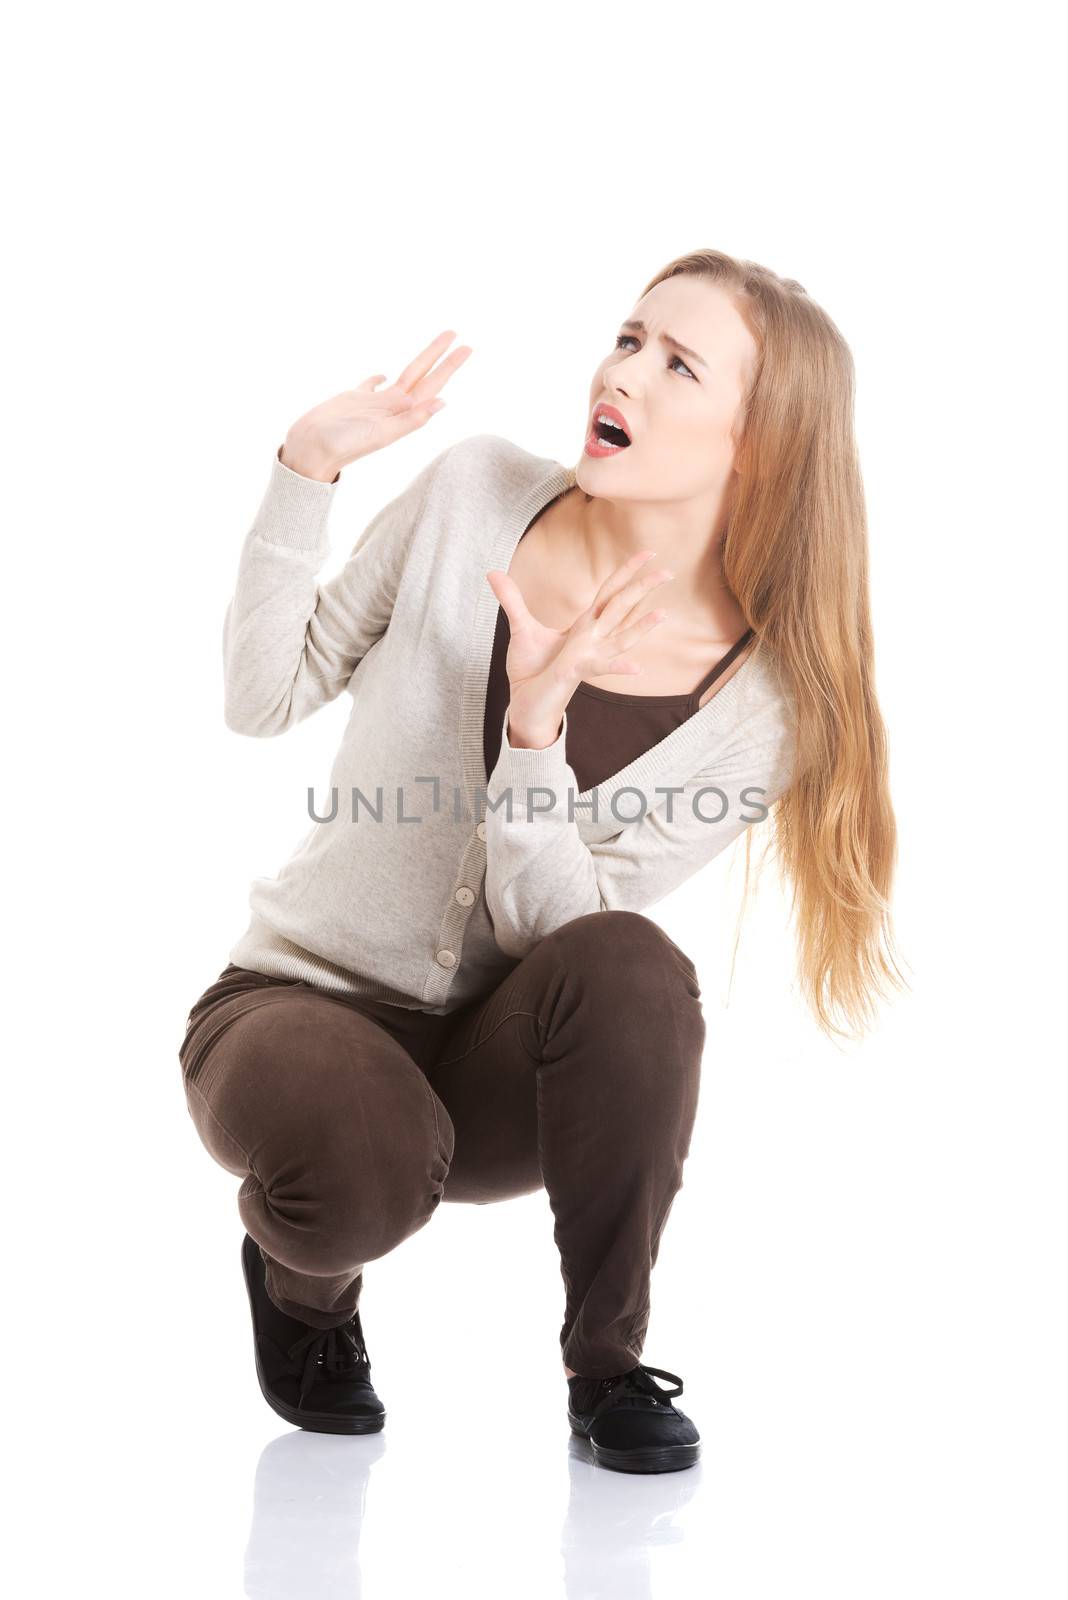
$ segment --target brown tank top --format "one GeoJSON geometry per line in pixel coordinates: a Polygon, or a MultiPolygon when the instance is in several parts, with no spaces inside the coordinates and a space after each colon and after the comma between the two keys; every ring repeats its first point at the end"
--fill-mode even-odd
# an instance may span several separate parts
{"type": "MultiPolygon", "coordinates": [[[[580,682],[567,706],[566,758],[575,773],[582,794],[615,775],[654,746],[697,711],[700,698],[755,635],[750,627],[690,693],[681,695],[634,695],[580,682]]],[[[488,680],[484,724],[484,758],[487,783],[500,755],[503,718],[511,696],[505,665],[510,633],[507,613],[499,606],[488,680]]],[[[537,520],[537,515],[524,531],[523,538],[537,520]]]]}

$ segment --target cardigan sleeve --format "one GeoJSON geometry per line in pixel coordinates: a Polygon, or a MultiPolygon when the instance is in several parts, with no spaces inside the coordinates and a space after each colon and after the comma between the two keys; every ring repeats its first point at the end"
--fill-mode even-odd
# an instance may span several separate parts
{"type": "Polygon", "coordinates": [[[543,749],[521,749],[510,746],[506,711],[500,756],[487,786],[485,897],[498,945],[504,953],[520,959],[553,929],[590,912],[619,909],[641,911],[656,904],[717,856],[753,823],[762,821],[790,784],[793,753],[791,726],[774,704],[757,718],[746,721],[741,738],[672,792],[644,791],[645,809],[640,813],[638,793],[625,791],[626,809],[636,816],[605,841],[587,844],[568,815],[568,792],[579,798],[578,780],[565,755],[567,716],[555,743],[543,749]],[[512,804],[509,821],[506,793],[510,788],[512,804]]]}
{"type": "Polygon", "coordinates": [[[337,483],[312,480],[287,468],[275,454],[266,491],[241,550],[235,590],[226,610],[223,627],[224,719],[232,731],[264,738],[282,733],[334,698],[345,688],[360,660],[387,629],[411,541],[443,461],[455,446],[448,447],[431,460],[404,490],[375,515],[360,534],[343,568],[323,586],[316,577],[329,552],[328,519],[337,483]]]}

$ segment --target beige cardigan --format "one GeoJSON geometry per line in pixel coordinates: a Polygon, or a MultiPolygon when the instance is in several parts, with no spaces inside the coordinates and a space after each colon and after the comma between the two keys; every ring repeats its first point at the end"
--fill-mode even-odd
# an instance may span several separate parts
{"type": "Polygon", "coordinates": [[[758,821],[789,784],[794,728],[786,694],[759,644],[706,705],[613,777],[583,794],[566,759],[567,717],[555,744],[540,750],[511,747],[505,715],[500,757],[487,785],[482,753],[486,687],[499,604],[484,573],[508,568],[520,537],[540,508],[575,482],[575,470],[484,433],[444,448],[361,532],[343,569],[321,587],[315,578],[329,551],[327,523],[337,484],[306,479],[273,459],[265,495],[245,540],[224,627],[225,719],[231,730],[260,738],[282,733],[345,690],[353,704],[320,809],[324,814],[276,876],[253,880],[250,922],[228,959],[250,969],[442,1014],[491,990],[546,933],[582,914],[608,909],[644,910],[659,901],[758,821]]]}

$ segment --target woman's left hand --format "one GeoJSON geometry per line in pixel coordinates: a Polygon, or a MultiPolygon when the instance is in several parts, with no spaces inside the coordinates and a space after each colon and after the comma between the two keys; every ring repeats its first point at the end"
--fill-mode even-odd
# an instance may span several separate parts
{"type": "Polygon", "coordinates": [[[634,610],[644,595],[676,575],[668,570],[638,571],[656,552],[642,550],[618,567],[599,587],[592,602],[565,631],[546,627],[531,614],[515,581],[506,572],[494,569],[485,575],[508,618],[511,635],[505,664],[510,686],[508,740],[516,746],[542,748],[556,741],[564,712],[579,682],[610,674],[640,674],[641,665],[625,659],[625,653],[668,614],[662,607],[635,617],[634,610]]]}

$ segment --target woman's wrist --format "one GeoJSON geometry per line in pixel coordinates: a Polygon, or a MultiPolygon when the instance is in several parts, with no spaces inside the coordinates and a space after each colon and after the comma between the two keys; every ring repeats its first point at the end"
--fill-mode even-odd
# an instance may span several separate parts
{"type": "Polygon", "coordinates": [[[558,719],[555,730],[551,732],[533,727],[527,728],[513,722],[511,712],[509,712],[507,726],[507,738],[511,747],[519,749],[544,749],[554,744],[560,735],[563,718],[558,719]]]}
{"type": "Polygon", "coordinates": [[[336,482],[340,471],[335,463],[326,461],[322,456],[304,447],[294,446],[287,437],[277,453],[281,464],[301,476],[317,481],[328,483],[336,482]]]}

